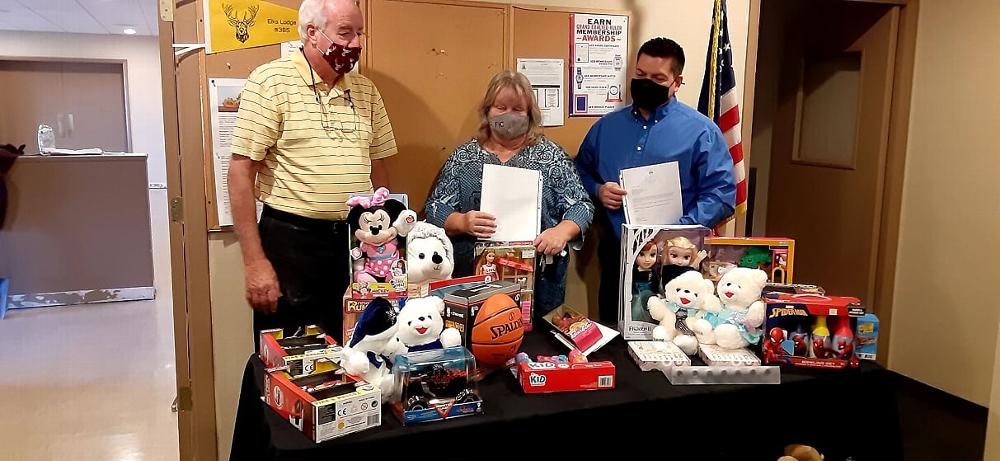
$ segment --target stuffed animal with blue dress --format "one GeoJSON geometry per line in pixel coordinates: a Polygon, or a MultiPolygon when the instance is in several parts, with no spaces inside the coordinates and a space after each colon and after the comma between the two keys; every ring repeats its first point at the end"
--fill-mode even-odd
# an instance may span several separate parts
{"type": "Polygon", "coordinates": [[[717,292],[722,305],[721,312],[706,314],[705,318],[713,327],[712,333],[701,340],[705,344],[716,344],[725,349],[740,349],[760,342],[765,307],[761,299],[761,294],[768,280],[767,273],[762,270],[738,267],[731,269],[724,274],[717,284],[717,292]]]}
{"type": "Polygon", "coordinates": [[[701,336],[712,334],[712,325],[703,318],[708,314],[720,312],[720,304],[714,293],[714,285],[697,271],[690,271],[679,275],[665,285],[663,298],[655,297],[648,299],[648,309],[651,317],[660,323],[653,331],[654,339],[672,342],[688,355],[696,355],[701,336]]]}

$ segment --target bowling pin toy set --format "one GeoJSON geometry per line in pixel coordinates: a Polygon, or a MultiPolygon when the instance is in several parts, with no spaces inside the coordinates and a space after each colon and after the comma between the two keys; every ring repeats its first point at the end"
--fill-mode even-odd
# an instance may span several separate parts
{"type": "Polygon", "coordinates": [[[874,360],[877,343],[878,319],[874,314],[867,313],[858,298],[807,294],[766,293],[765,297],[766,305],[762,344],[762,355],[764,364],[781,364],[801,367],[835,369],[859,367],[859,359],[874,360]]]}

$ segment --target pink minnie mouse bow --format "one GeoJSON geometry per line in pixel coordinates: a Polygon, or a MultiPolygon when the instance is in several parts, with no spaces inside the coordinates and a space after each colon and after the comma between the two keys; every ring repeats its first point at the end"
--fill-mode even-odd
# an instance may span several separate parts
{"type": "Polygon", "coordinates": [[[383,205],[389,197],[389,192],[387,188],[382,187],[374,192],[373,196],[369,197],[364,197],[360,196],[352,197],[345,203],[349,206],[352,207],[359,205],[366,209],[383,205]]]}

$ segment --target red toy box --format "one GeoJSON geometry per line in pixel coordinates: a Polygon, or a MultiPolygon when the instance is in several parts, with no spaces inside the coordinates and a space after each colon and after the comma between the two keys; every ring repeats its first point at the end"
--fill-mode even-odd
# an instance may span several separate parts
{"type": "Polygon", "coordinates": [[[366,383],[346,380],[334,370],[326,372],[293,377],[282,371],[271,372],[265,376],[266,402],[280,415],[316,442],[327,440],[381,425],[381,392],[377,387],[366,383]]]}
{"type": "Polygon", "coordinates": [[[311,373],[314,369],[315,362],[321,358],[337,362],[342,354],[342,349],[332,337],[323,333],[321,329],[313,324],[305,327],[304,335],[285,337],[282,329],[261,330],[258,354],[267,369],[287,367],[289,374],[296,375],[311,373]]]}
{"type": "Polygon", "coordinates": [[[857,332],[856,327],[858,318],[866,314],[865,309],[858,298],[807,294],[794,294],[768,293],[765,297],[766,307],[762,343],[763,364],[782,364],[802,367],[836,369],[858,366],[859,362],[855,353],[857,332]]]}
{"type": "Polygon", "coordinates": [[[523,362],[518,364],[518,380],[524,392],[529,394],[614,389],[615,385],[616,373],[614,363],[607,361],[599,362],[572,363],[531,362],[523,362]]]}

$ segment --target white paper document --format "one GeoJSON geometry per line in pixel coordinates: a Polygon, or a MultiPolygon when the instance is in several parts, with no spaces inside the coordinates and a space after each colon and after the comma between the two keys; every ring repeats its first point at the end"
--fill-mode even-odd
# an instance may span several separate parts
{"type": "Polygon", "coordinates": [[[626,223],[644,225],[665,225],[676,224],[683,214],[683,209],[678,162],[670,162],[653,165],[620,170],[619,184],[627,191],[623,205],[626,223]]]}
{"type": "Polygon", "coordinates": [[[537,104],[542,114],[542,126],[564,126],[563,91],[564,71],[565,65],[563,59],[517,58],[517,70],[528,78],[532,86],[537,104]]]}
{"type": "Polygon", "coordinates": [[[487,240],[508,242],[521,241],[533,241],[540,232],[540,223],[542,180],[540,171],[496,165],[484,165],[483,172],[481,205],[480,210],[495,216],[497,225],[496,232],[487,240]]]}

